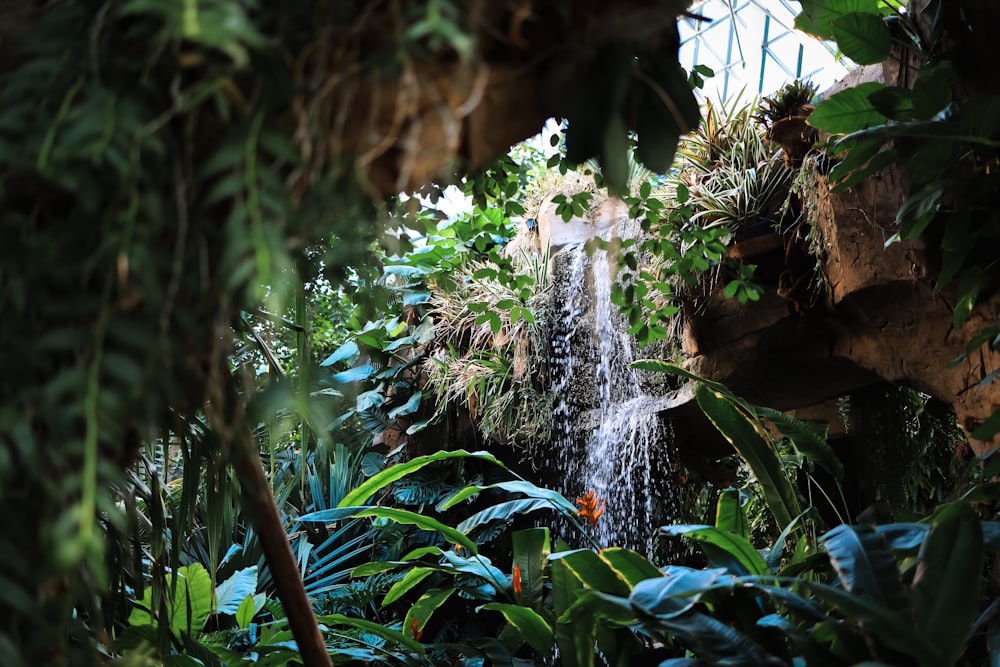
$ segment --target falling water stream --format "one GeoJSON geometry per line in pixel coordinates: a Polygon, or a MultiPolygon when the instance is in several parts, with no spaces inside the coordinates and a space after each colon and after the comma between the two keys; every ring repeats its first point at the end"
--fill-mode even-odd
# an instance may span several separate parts
{"type": "Polygon", "coordinates": [[[612,273],[607,252],[597,250],[590,259],[581,247],[569,247],[556,256],[557,297],[563,300],[554,334],[552,366],[555,401],[551,466],[563,493],[572,499],[593,489],[607,505],[594,530],[600,546],[623,546],[652,554],[656,528],[670,521],[664,514],[676,503],[669,482],[668,454],[672,443],[669,427],[656,408],[657,401],[643,391],[645,377],[629,365],[639,357],[636,343],[611,300],[612,273]]]}

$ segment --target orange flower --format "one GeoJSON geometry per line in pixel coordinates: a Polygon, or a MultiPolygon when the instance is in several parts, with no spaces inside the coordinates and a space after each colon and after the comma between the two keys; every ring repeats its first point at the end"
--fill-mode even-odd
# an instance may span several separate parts
{"type": "Polygon", "coordinates": [[[595,489],[575,500],[580,507],[579,514],[590,522],[592,528],[596,528],[597,521],[604,511],[606,505],[606,501],[602,501],[597,494],[595,489]]]}
{"type": "Polygon", "coordinates": [[[415,640],[419,641],[422,636],[422,631],[419,626],[420,624],[418,618],[414,617],[411,621],[410,626],[410,630],[411,634],[415,640]]]}
{"type": "Polygon", "coordinates": [[[512,587],[519,602],[522,596],[522,590],[521,572],[519,564],[515,563],[513,570],[513,574],[512,587]]]}

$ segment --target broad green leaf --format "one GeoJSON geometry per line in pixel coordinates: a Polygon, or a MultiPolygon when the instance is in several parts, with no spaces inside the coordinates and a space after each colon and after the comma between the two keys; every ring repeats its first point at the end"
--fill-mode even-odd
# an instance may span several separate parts
{"type": "Polygon", "coordinates": [[[767,581],[796,587],[800,593],[809,593],[814,597],[838,609],[851,623],[859,625],[864,628],[866,634],[877,638],[882,644],[905,655],[912,656],[922,660],[937,653],[923,635],[915,631],[911,620],[893,610],[856,596],[840,588],[800,578],[776,578],[767,581]]]}
{"type": "Polygon", "coordinates": [[[178,573],[183,575],[183,580],[178,581],[177,595],[172,608],[171,629],[175,636],[180,636],[181,631],[191,634],[201,631],[206,621],[215,609],[215,602],[211,577],[202,565],[196,563],[186,568],[179,568],[178,573]]]}
{"type": "Polygon", "coordinates": [[[404,631],[415,638],[421,634],[428,621],[433,614],[456,590],[455,588],[448,588],[429,591],[420,597],[407,613],[404,622],[404,631]]]}
{"type": "Polygon", "coordinates": [[[765,575],[771,571],[760,555],[745,538],[731,532],[707,525],[678,525],[661,527],[661,532],[670,535],[684,536],[699,542],[710,564],[723,567],[738,575],[765,575]]]}
{"type": "Polygon", "coordinates": [[[912,96],[914,113],[916,120],[930,120],[951,104],[952,100],[952,71],[950,61],[946,60],[925,66],[920,69],[913,87],[912,96]]]}
{"type": "Polygon", "coordinates": [[[825,40],[835,40],[834,25],[839,17],[849,13],[864,13],[879,16],[878,0],[803,0],[802,5],[802,10],[795,20],[795,27],[803,31],[825,40]]]}
{"type": "Polygon", "coordinates": [[[370,498],[377,492],[408,475],[434,462],[456,458],[473,458],[485,460],[504,468],[506,467],[489,452],[470,452],[463,450],[440,451],[430,455],[418,457],[404,463],[395,465],[372,476],[343,498],[337,507],[344,507],[360,505],[370,498]]]}
{"type": "Polygon", "coordinates": [[[515,598],[518,603],[538,611],[542,609],[544,589],[544,570],[550,550],[550,537],[548,527],[518,530],[511,534],[513,553],[512,576],[516,583],[514,588],[515,598]]]}
{"type": "Polygon", "coordinates": [[[451,551],[445,551],[441,554],[444,562],[442,565],[446,571],[472,575],[481,579],[488,584],[495,591],[491,594],[495,596],[500,591],[505,589],[507,585],[506,575],[498,568],[493,565],[489,559],[484,556],[476,555],[465,557],[451,551]]]}
{"type": "Polygon", "coordinates": [[[460,531],[467,534],[475,528],[495,520],[508,520],[516,514],[524,514],[545,509],[557,509],[550,500],[544,499],[527,498],[518,500],[503,502],[476,513],[460,523],[456,528],[460,531]]]}
{"type": "Polygon", "coordinates": [[[911,605],[902,584],[900,572],[894,555],[883,536],[871,527],[841,525],[820,537],[844,588],[861,600],[868,601],[888,609],[892,609],[904,619],[911,619],[911,605]]]}
{"type": "Polygon", "coordinates": [[[640,553],[631,550],[618,547],[610,547],[597,552],[600,558],[606,562],[616,574],[630,586],[634,586],[641,581],[662,576],[662,572],[640,553]]]}
{"type": "Polygon", "coordinates": [[[934,648],[937,659],[933,664],[956,664],[976,618],[982,586],[983,548],[983,533],[979,518],[968,503],[953,503],[936,512],[932,527],[922,547],[912,588],[917,630],[934,648]]]}
{"type": "Polygon", "coordinates": [[[249,627],[257,613],[263,608],[266,598],[265,594],[259,594],[255,595],[248,595],[240,604],[236,612],[235,617],[238,627],[245,629],[249,627]]]}
{"type": "Polygon", "coordinates": [[[607,561],[603,559],[596,553],[588,549],[570,551],[551,554],[549,558],[550,562],[560,562],[569,568],[579,580],[583,582],[585,587],[614,595],[627,596],[630,591],[630,585],[622,573],[613,569],[607,561]]]}
{"type": "Polygon", "coordinates": [[[403,646],[423,656],[425,652],[424,647],[418,642],[401,632],[393,630],[381,624],[357,618],[345,616],[340,614],[331,614],[317,617],[317,622],[324,625],[343,625],[361,630],[403,646]]]}
{"type": "Polygon", "coordinates": [[[879,64],[888,58],[892,45],[891,35],[888,28],[881,17],[875,14],[858,12],[850,12],[836,17],[832,23],[832,30],[838,45],[845,55],[860,65],[879,64]]]}
{"type": "Polygon", "coordinates": [[[896,219],[900,226],[899,238],[903,240],[919,237],[934,218],[940,206],[939,200],[944,195],[944,188],[939,184],[932,184],[922,188],[908,197],[899,208],[896,219]]]}
{"type": "MultiPolygon", "coordinates": [[[[563,615],[584,592],[584,585],[577,575],[572,571],[566,563],[558,560],[551,562],[551,570],[553,610],[557,619],[563,615]]],[[[577,655],[575,639],[577,635],[576,629],[566,623],[561,623],[557,621],[554,632],[555,638],[563,663],[567,667],[580,667],[588,662],[577,655]]],[[[592,650],[589,663],[592,664],[592,650]]],[[[564,547],[564,542],[559,544],[564,547]]]]}
{"type": "Polygon", "coordinates": [[[923,523],[895,523],[874,526],[875,530],[884,537],[888,546],[894,551],[907,556],[916,555],[930,530],[930,525],[923,523]]]}
{"type": "Polygon", "coordinates": [[[963,271],[959,276],[957,283],[957,299],[953,309],[953,326],[957,328],[963,324],[971,315],[976,305],[985,276],[983,270],[976,266],[972,266],[963,271]]]}
{"type": "Polygon", "coordinates": [[[339,507],[338,508],[314,512],[299,517],[299,521],[329,523],[342,520],[346,518],[365,517],[385,518],[404,525],[412,525],[425,530],[437,532],[451,543],[460,545],[474,555],[478,552],[476,545],[463,533],[433,518],[411,511],[394,508],[370,506],[339,507]]]}
{"type": "Polygon", "coordinates": [[[343,344],[320,364],[322,366],[330,366],[342,361],[348,364],[353,364],[357,359],[360,353],[357,343],[352,340],[343,344]]]}
{"type": "Polygon", "coordinates": [[[760,434],[753,423],[726,397],[700,383],[695,391],[697,401],[702,410],[717,429],[733,446],[750,467],[761,486],[769,509],[780,527],[788,525],[800,512],[796,493],[785,474],[778,456],[771,446],[760,434]]]}
{"type": "Polygon", "coordinates": [[[418,410],[421,403],[422,393],[420,390],[415,390],[410,397],[405,403],[390,410],[388,414],[391,419],[415,413],[418,410]]]}
{"type": "Polygon", "coordinates": [[[721,492],[717,503],[715,527],[722,531],[732,533],[745,540],[749,540],[749,523],[741,499],[739,490],[732,488],[727,488],[721,492]]]}
{"type": "Polygon", "coordinates": [[[678,566],[665,567],[665,576],[653,579],[648,579],[636,584],[629,597],[632,606],[641,613],[658,618],[673,618],[690,610],[700,599],[700,594],[715,587],[733,588],[737,585],[737,579],[722,569],[699,570],[678,566]]]}
{"type": "Polygon", "coordinates": [[[218,586],[216,590],[217,604],[216,613],[234,615],[247,597],[252,597],[257,588],[257,565],[237,571],[229,578],[218,586]]]}
{"type": "Polygon", "coordinates": [[[387,592],[382,602],[382,606],[386,606],[396,601],[433,573],[435,569],[423,567],[415,567],[408,572],[402,579],[394,583],[387,592]]]}
{"type": "Polygon", "coordinates": [[[839,92],[819,104],[807,120],[808,124],[832,135],[853,133],[877,125],[884,125],[888,119],[878,111],[867,96],[886,87],[882,83],[868,82],[839,92]]]}
{"type": "Polygon", "coordinates": [[[554,640],[553,630],[541,615],[532,609],[514,604],[494,603],[487,603],[480,608],[487,610],[500,611],[511,625],[515,627],[531,648],[542,658],[546,658],[550,656],[554,640]]]}
{"type": "Polygon", "coordinates": [[[1000,411],[996,411],[971,433],[970,437],[980,440],[990,440],[996,433],[1000,432],[1000,411]]]}
{"type": "Polygon", "coordinates": [[[331,378],[332,381],[342,384],[346,384],[366,380],[376,373],[376,369],[370,365],[362,365],[334,374],[331,378]]]}
{"type": "Polygon", "coordinates": [[[814,462],[831,474],[838,480],[844,480],[844,468],[842,463],[833,451],[827,440],[828,425],[824,424],[806,422],[788,415],[778,410],[757,406],[752,406],[756,415],[772,422],[778,429],[781,434],[787,438],[794,449],[807,459],[814,462]]]}
{"type": "Polygon", "coordinates": [[[561,494],[555,491],[541,487],[524,480],[512,480],[483,486],[475,485],[468,486],[457,492],[440,503],[436,508],[440,511],[444,511],[469,498],[485,490],[501,490],[511,493],[521,493],[531,498],[546,500],[550,501],[555,507],[563,509],[572,514],[576,514],[576,507],[561,494]]]}

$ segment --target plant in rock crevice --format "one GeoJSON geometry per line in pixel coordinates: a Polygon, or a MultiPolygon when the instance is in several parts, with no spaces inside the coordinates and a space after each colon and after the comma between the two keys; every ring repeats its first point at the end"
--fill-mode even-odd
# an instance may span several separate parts
{"type": "MultiPolygon", "coordinates": [[[[828,153],[840,160],[829,174],[832,192],[840,192],[895,164],[909,165],[909,190],[897,213],[898,230],[890,241],[927,237],[941,252],[935,290],[955,289],[954,325],[958,327],[968,320],[991,283],[1000,228],[996,205],[1000,195],[996,149],[1000,128],[995,121],[1000,104],[995,76],[969,55],[988,47],[980,35],[971,36],[969,21],[987,8],[935,0],[915,7],[902,2],[861,3],[849,13],[827,0],[808,0],[796,20],[796,26],[822,39],[835,39],[845,55],[862,64],[882,63],[893,53],[913,66],[916,75],[911,88],[868,82],[845,89],[818,104],[808,123],[833,137],[828,153]]],[[[987,440],[1000,431],[1000,412],[972,431],[973,438],[987,440]]],[[[973,336],[966,355],[984,345],[996,347],[990,335],[973,336]]]]}

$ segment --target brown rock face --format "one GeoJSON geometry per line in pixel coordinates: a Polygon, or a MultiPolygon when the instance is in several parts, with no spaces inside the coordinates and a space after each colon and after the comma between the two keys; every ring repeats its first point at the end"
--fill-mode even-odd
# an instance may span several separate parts
{"type": "MultiPolygon", "coordinates": [[[[724,299],[717,289],[703,312],[689,323],[684,347],[695,355],[687,362],[692,371],[725,383],[754,402],[788,410],[809,406],[877,381],[905,384],[952,405],[961,426],[970,432],[1000,407],[1000,384],[978,386],[983,378],[1000,367],[1000,355],[980,349],[967,360],[951,365],[975,334],[992,321],[992,303],[982,303],[962,327],[952,327],[952,297],[948,292],[934,293],[934,254],[919,240],[884,245],[895,231],[895,203],[902,199],[904,178],[893,170],[844,194],[830,194],[825,176],[814,171],[806,190],[812,193],[805,213],[813,225],[809,241],[828,294],[817,305],[801,313],[771,292],[758,303],[746,307],[724,299]]],[[[977,454],[989,449],[993,443],[972,442],[977,454]]]]}

